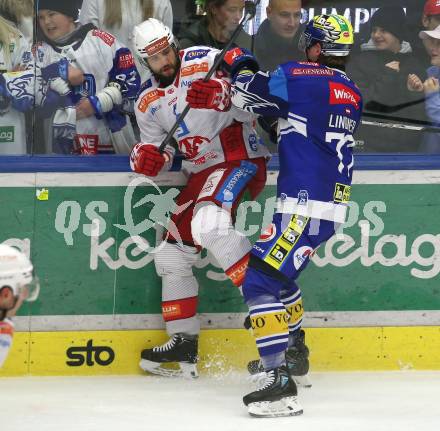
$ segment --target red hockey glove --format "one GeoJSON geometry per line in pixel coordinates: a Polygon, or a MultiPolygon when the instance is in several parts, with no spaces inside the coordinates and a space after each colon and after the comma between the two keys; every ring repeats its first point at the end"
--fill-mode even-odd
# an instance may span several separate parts
{"type": "Polygon", "coordinates": [[[190,106],[191,108],[202,109],[213,109],[220,112],[228,111],[231,106],[231,87],[229,83],[223,80],[212,79],[206,82],[202,80],[194,81],[187,93],[186,101],[190,106]]]}
{"type": "Polygon", "coordinates": [[[169,161],[169,155],[166,153],[161,154],[155,146],[150,144],[138,143],[133,148],[130,155],[130,166],[133,171],[148,176],[157,176],[160,171],[166,162],[169,161]]]}

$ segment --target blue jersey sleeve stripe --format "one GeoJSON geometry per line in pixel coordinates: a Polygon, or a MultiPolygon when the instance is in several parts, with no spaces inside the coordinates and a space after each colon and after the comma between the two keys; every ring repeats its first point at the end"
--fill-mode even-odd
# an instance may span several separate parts
{"type": "Polygon", "coordinates": [[[269,87],[270,94],[279,98],[285,101],[288,101],[288,95],[287,80],[283,70],[279,67],[276,71],[270,74],[269,87]]]}

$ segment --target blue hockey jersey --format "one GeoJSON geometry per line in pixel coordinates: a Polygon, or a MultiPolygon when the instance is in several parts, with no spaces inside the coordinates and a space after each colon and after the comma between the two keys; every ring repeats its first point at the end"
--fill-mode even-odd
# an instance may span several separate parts
{"type": "Polygon", "coordinates": [[[249,71],[243,71],[236,77],[233,87],[233,104],[241,109],[264,116],[278,117],[279,171],[278,184],[279,212],[298,214],[314,218],[334,221],[340,223],[345,221],[346,204],[349,200],[353,170],[353,159],[352,150],[355,142],[353,134],[360,123],[362,108],[362,97],[357,87],[344,72],[315,63],[303,62],[290,62],[280,66],[273,72],[259,72],[255,74],[249,71]]]}

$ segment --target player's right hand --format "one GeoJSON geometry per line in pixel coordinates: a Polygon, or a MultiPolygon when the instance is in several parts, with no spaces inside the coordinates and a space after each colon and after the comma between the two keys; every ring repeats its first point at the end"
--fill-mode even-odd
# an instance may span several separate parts
{"type": "Polygon", "coordinates": [[[157,147],[151,144],[139,143],[133,147],[130,156],[130,166],[133,171],[148,176],[157,176],[164,165],[169,159],[167,153],[160,153],[157,147]]]}

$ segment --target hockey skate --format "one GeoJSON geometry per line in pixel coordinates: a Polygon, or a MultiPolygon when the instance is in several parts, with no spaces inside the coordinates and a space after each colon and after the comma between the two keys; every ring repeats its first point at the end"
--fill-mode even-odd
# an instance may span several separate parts
{"type": "Polygon", "coordinates": [[[265,378],[262,385],[259,389],[244,396],[243,400],[244,404],[248,407],[248,411],[251,416],[260,417],[272,417],[293,416],[302,414],[303,410],[297,399],[297,388],[295,383],[289,373],[286,366],[281,366],[265,373],[265,378]]]}
{"type": "MultiPolygon", "coordinates": [[[[305,343],[305,333],[301,329],[294,345],[288,348],[285,355],[287,366],[290,374],[298,386],[310,388],[312,385],[308,375],[309,367],[309,350],[305,343]]],[[[262,377],[261,374],[265,372],[260,360],[254,360],[249,362],[247,367],[250,374],[256,376],[256,380],[262,377]]]]}
{"type": "Polygon", "coordinates": [[[140,367],[145,371],[158,375],[169,377],[173,377],[198,378],[197,368],[198,352],[198,336],[187,336],[183,334],[174,334],[165,344],[148,349],[143,350],[141,353],[140,367]],[[179,365],[179,369],[174,369],[162,366],[166,364],[177,364],[179,365]]]}

